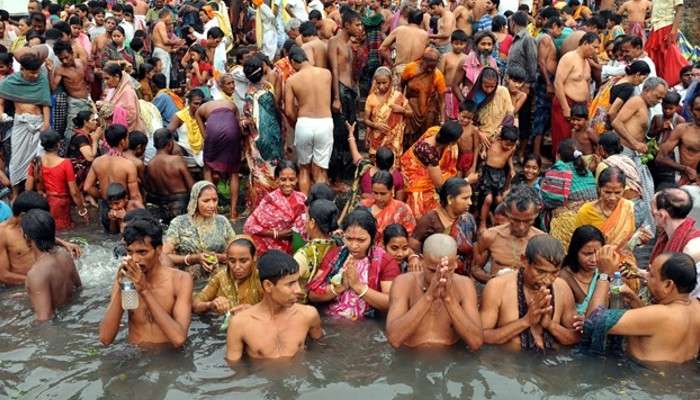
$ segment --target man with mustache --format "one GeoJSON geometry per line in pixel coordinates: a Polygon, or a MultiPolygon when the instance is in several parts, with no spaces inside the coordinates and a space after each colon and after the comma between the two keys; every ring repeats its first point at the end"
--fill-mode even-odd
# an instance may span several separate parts
{"type": "Polygon", "coordinates": [[[477,32],[473,39],[474,46],[467,56],[457,68],[452,84],[451,90],[458,98],[460,103],[464,100],[465,94],[470,91],[484,67],[490,67],[498,69],[496,60],[492,55],[496,40],[494,34],[488,30],[477,32]]]}

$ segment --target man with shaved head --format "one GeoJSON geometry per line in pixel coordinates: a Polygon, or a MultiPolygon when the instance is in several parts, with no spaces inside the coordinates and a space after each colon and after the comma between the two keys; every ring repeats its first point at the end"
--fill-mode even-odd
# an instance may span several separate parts
{"type": "Polygon", "coordinates": [[[522,267],[516,272],[509,272],[495,277],[489,280],[483,292],[480,314],[485,343],[502,345],[512,350],[553,349],[556,343],[563,345],[572,345],[580,341],[580,336],[573,327],[576,312],[573,294],[565,281],[558,277],[564,257],[564,250],[561,243],[550,235],[542,234],[533,237],[529,240],[524,254],[521,258],[522,267]]]}
{"type": "Polygon", "coordinates": [[[483,340],[481,326],[477,309],[477,296],[473,282],[469,277],[453,274],[457,264],[457,245],[453,237],[443,234],[434,234],[427,238],[423,245],[423,270],[419,272],[411,272],[398,276],[392,284],[386,330],[389,343],[396,348],[403,346],[411,347],[444,346],[453,345],[461,338],[473,352],[482,346],[483,340]]]}

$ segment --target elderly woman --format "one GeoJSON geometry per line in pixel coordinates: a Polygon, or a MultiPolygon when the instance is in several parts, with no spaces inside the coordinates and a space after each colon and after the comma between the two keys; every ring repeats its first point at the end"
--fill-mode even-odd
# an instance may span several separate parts
{"type": "Polygon", "coordinates": [[[356,209],[349,214],[344,224],[344,245],[330,250],[326,255],[315,277],[307,286],[310,302],[328,303],[326,314],[331,316],[353,320],[363,319],[376,311],[387,312],[389,305],[389,294],[393,279],[401,273],[395,259],[386,253],[382,247],[374,242],[376,234],[376,221],[366,209],[356,209]]]}
{"type": "Polygon", "coordinates": [[[166,234],[166,238],[163,248],[163,253],[169,256],[173,263],[178,266],[183,266],[197,278],[208,275],[214,271],[219,264],[225,261],[228,257],[225,253],[228,244],[234,239],[235,233],[226,217],[217,214],[218,196],[214,184],[208,181],[199,181],[193,185],[187,210],[187,214],[179,216],[172,220],[166,234]]]}
{"type": "Polygon", "coordinates": [[[458,149],[457,141],[462,135],[462,126],[457,121],[448,121],[441,127],[436,126],[427,130],[420,139],[403,154],[400,161],[402,172],[407,179],[404,190],[407,195],[407,203],[413,212],[414,216],[418,219],[430,210],[435,209],[438,204],[436,190],[448,177],[455,176],[457,171],[458,149]]]}

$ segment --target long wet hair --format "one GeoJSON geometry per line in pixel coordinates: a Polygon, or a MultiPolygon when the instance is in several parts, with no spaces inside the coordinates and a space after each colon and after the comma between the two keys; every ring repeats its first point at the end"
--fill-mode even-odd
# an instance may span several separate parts
{"type": "Polygon", "coordinates": [[[308,214],[310,219],[314,221],[319,229],[323,234],[328,235],[338,229],[338,225],[337,220],[339,211],[334,202],[324,199],[317,199],[309,207],[308,214]]]}
{"type": "MultiPolygon", "coordinates": [[[[499,75],[498,71],[494,68],[488,66],[483,68],[476,81],[474,85],[467,95],[466,99],[474,101],[474,97],[475,98],[478,91],[482,91],[482,85],[484,80],[495,80],[498,85],[499,79],[499,75]]],[[[484,100],[477,106],[477,112],[492,101],[498,87],[492,93],[488,94],[484,100]]]]}
{"type": "Polygon", "coordinates": [[[605,245],[605,238],[602,232],[594,226],[590,225],[584,225],[579,227],[574,231],[569,244],[568,252],[564,258],[563,265],[568,267],[575,273],[580,271],[581,267],[578,260],[578,254],[583,247],[587,244],[594,241],[600,242],[603,245],[605,245]]]}

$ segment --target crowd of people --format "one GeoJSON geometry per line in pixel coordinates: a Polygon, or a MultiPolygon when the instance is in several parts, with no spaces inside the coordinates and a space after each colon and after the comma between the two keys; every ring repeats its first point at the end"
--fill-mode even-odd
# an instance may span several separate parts
{"type": "Polygon", "coordinates": [[[74,262],[81,248],[55,235],[96,218],[106,233],[122,238],[114,254],[121,259],[98,337],[110,345],[120,329],[128,287],[137,292],[138,306],[128,310],[128,341],[138,345],[185,345],[193,312],[221,315],[227,334],[226,359],[290,357],[304,348],[306,338],[322,337],[321,316],[344,319],[385,318],[387,341],[394,347],[449,346],[461,341],[474,351],[487,343],[515,350],[545,350],[577,345],[595,355],[625,351],[637,360],[679,362],[697,359],[700,345],[700,195],[700,65],[686,59],[678,46],[683,0],[582,1],[414,0],[281,1],[95,0],[64,7],[49,1],[29,0],[28,16],[15,20],[0,11],[0,131],[3,141],[0,182],[6,200],[0,209],[0,283],[25,286],[38,320],[49,320],[82,284],[74,262]]]}

